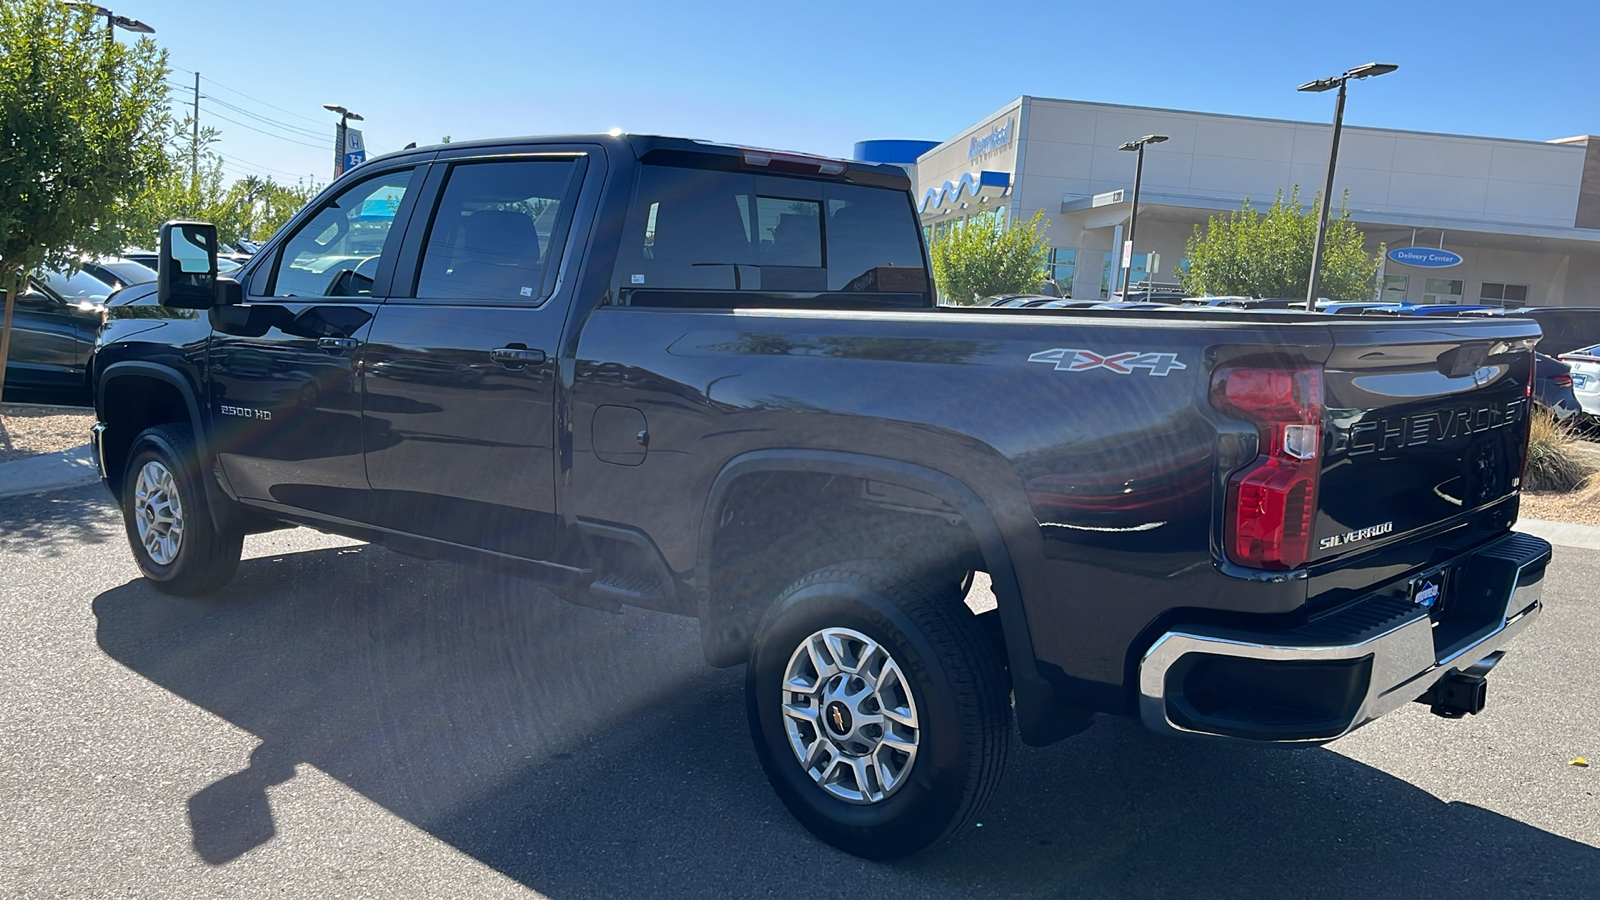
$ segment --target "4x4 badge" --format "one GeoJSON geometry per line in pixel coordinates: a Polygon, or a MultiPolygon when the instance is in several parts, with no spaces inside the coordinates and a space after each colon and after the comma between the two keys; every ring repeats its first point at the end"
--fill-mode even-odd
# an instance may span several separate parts
{"type": "Polygon", "coordinates": [[[1029,362],[1052,363],[1057,371],[1077,372],[1103,368],[1118,374],[1131,374],[1134,369],[1146,369],[1152,376],[1167,376],[1171,371],[1187,369],[1186,365],[1178,361],[1175,353],[1150,353],[1133,351],[1105,354],[1079,349],[1058,349],[1036,352],[1028,358],[1029,362]]]}

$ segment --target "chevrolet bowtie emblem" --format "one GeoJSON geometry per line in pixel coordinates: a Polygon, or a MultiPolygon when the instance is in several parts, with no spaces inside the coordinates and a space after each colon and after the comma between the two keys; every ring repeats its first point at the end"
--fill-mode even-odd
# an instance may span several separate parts
{"type": "Polygon", "coordinates": [[[832,719],[836,729],[841,732],[845,730],[842,708],[838,706],[834,706],[831,710],[832,719]]]}

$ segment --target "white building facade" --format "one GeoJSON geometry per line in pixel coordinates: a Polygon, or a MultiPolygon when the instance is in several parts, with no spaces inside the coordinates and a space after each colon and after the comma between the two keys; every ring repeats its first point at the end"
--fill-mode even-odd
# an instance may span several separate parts
{"type": "MultiPolygon", "coordinates": [[[[1209,217],[1239,210],[1247,200],[1261,211],[1297,186],[1306,205],[1325,183],[1331,125],[1038,98],[1023,96],[918,157],[912,169],[923,226],[930,239],[974,215],[1026,220],[1042,209],[1047,220],[1054,275],[1063,292],[1079,298],[1106,297],[1120,286],[1120,248],[1131,208],[1136,155],[1117,147],[1146,135],[1167,135],[1168,141],[1146,147],[1131,282],[1177,283],[1187,240],[1209,217]]],[[[1352,220],[1366,235],[1369,251],[1415,248],[1385,259],[1372,295],[1409,302],[1600,306],[1600,137],[1584,136],[1546,142],[1459,136],[1345,126],[1335,179],[1334,210],[1345,191],[1352,220]]]]}

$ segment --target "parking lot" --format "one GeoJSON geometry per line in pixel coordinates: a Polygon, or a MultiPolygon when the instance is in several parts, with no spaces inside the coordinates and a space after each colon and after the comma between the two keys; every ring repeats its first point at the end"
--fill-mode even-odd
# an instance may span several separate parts
{"type": "Polygon", "coordinates": [[[999,896],[1592,897],[1600,880],[1600,688],[1595,682],[1600,551],[1559,548],[1545,588],[1546,613],[1495,671],[1485,714],[1447,722],[1415,704],[1326,749],[1281,751],[1159,739],[1124,721],[1106,721],[1051,749],[1019,748],[983,823],[951,844],[903,863],[877,864],[842,855],[811,838],[785,812],[765,782],[744,729],[741,670],[715,671],[702,664],[694,622],[634,610],[617,615],[566,605],[525,584],[297,529],[250,538],[239,576],[223,597],[189,601],[158,594],[138,579],[113,509],[95,486],[0,505],[0,742],[0,896],[357,897],[999,896]]]}

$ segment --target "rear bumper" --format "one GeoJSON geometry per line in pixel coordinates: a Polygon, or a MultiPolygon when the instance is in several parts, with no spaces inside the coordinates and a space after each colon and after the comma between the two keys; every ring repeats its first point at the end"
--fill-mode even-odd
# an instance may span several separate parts
{"type": "Polygon", "coordinates": [[[1174,629],[1160,636],[1142,658],[1139,673],[1141,719],[1154,731],[1309,746],[1333,740],[1423,695],[1450,672],[1467,670],[1501,649],[1539,614],[1543,574],[1551,556],[1548,542],[1515,532],[1428,572],[1430,578],[1446,577],[1450,586],[1436,615],[1410,599],[1412,579],[1406,579],[1315,618],[1298,628],[1275,632],[1203,627],[1174,629]]]}

